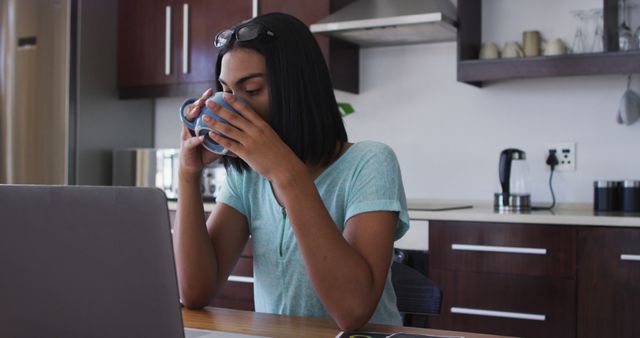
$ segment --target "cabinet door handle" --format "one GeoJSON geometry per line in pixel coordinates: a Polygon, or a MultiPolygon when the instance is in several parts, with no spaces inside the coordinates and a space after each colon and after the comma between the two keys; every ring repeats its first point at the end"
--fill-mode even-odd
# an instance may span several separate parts
{"type": "Polygon", "coordinates": [[[259,0],[252,0],[252,17],[255,17],[259,15],[259,0]]]}
{"type": "Polygon", "coordinates": [[[183,74],[187,74],[189,71],[189,4],[185,3],[183,6],[183,43],[182,60],[183,60],[182,64],[183,74]]]}
{"type": "Polygon", "coordinates": [[[546,315],[542,314],[538,314],[515,312],[499,311],[493,310],[479,309],[460,307],[451,307],[450,310],[451,313],[465,314],[483,316],[499,317],[504,318],[522,319],[540,321],[545,321],[546,315]]]}
{"type": "Polygon", "coordinates": [[[229,275],[228,280],[228,281],[246,283],[254,283],[254,278],[252,277],[241,276],[233,275],[229,275]]]}
{"type": "Polygon", "coordinates": [[[628,254],[621,254],[620,256],[620,260],[625,261],[640,261],[640,255],[628,254]]]}
{"type": "Polygon", "coordinates": [[[503,253],[512,253],[529,254],[546,255],[548,249],[542,248],[516,247],[502,246],[477,245],[458,244],[455,243],[451,245],[451,250],[470,251],[492,252],[503,253]]]}
{"type": "Polygon", "coordinates": [[[165,75],[171,75],[171,33],[172,35],[171,28],[171,15],[172,13],[171,6],[166,6],[165,13],[165,71],[165,75]]]}

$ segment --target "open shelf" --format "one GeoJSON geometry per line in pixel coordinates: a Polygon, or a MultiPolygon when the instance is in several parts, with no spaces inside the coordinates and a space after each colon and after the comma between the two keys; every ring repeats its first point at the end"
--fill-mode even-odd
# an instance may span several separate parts
{"type": "Polygon", "coordinates": [[[617,29],[618,25],[618,5],[617,0],[603,0],[604,20],[604,39],[603,44],[606,51],[600,53],[570,54],[555,56],[547,56],[489,60],[481,60],[477,58],[482,41],[481,26],[482,0],[458,0],[458,10],[459,27],[458,34],[458,52],[457,77],[458,81],[481,87],[484,82],[513,79],[570,76],[602,74],[621,74],[640,73],[640,50],[622,52],[618,51],[617,29]]]}
{"type": "Polygon", "coordinates": [[[525,78],[571,76],[601,74],[619,74],[640,73],[640,50],[625,52],[611,52],[580,54],[572,54],[557,56],[547,56],[490,60],[466,60],[458,62],[458,81],[470,83],[525,78]]]}

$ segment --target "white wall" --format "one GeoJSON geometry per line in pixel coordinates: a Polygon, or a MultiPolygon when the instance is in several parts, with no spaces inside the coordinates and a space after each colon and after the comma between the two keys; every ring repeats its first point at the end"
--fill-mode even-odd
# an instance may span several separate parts
{"type": "MultiPolygon", "coordinates": [[[[617,75],[515,80],[493,83],[479,89],[456,81],[456,43],[447,43],[363,49],[361,53],[361,92],[359,96],[337,91],[338,100],[352,103],[357,111],[344,119],[351,141],[377,140],[388,144],[395,150],[401,165],[407,196],[413,198],[477,199],[490,200],[498,188],[497,171],[498,155],[503,148],[517,147],[527,151],[531,181],[533,202],[551,201],[547,184],[549,171],[544,162],[546,157],[545,143],[576,141],[577,171],[557,173],[553,178],[558,202],[591,202],[593,179],[640,179],[640,122],[630,126],[617,125],[615,117],[618,101],[626,86],[626,76],[617,75]]],[[[601,2],[596,0],[533,1],[485,0],[483,39],[495,41],[500,45],[509,40],[520,40],[522,30],[538,29],[547,37],[560,37],[571,42],[576,24],[569,10],[601,7],[601,2]]],[[[156,100],[156,147],[178,147],[177,108],[183,98],[169,98],[156,100]]],[[[640,91],[640,76],[636,75],[633,86],[640,91]]],[[[633,28],[640,24],[640,20],[634,20],[633,28]]]]}

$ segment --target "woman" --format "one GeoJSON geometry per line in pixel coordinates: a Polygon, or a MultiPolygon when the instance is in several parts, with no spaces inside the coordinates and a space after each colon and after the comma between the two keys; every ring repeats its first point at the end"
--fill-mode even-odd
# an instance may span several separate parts
{"type": "Polygon", "coordinates": [[[349,143],[322,54],[313,36],[302,22],[287,14],[273,13],[253,18],[217,35],[215,44],[220,48],[216,68],[219,79],[216,90],[225,92],[225,98],[240,114],[236,115],[206,99],[214,92],[209,88],[194,105],[186,118],[195,119],[204,105],[228,121],[230,125],[211,120],[207,122],[217,132],[208,135],[232,153],[222,158],[227,168],[227,182],[218,197],[214,210],[205,223],[199,185],[202,167],[220,158],[202,147],[203,138],[191,136],[187,129],[183,128],[179,177],[179,195],[174,237],[176,260],[182,302],[189,308],[199,308],[207,305],[224,284],[250,235],[253,241],[254,259],[254,295],[256,311],[290,315],[330,317],[344,330],[356,329],[368,322],[401,325],[390,277],[393,242],[409,229],[406,202],[397,160],[390,147],[374,142],[349,143]],[[243,104],[235,96],[242,97],[248,104],[243,104]]]}

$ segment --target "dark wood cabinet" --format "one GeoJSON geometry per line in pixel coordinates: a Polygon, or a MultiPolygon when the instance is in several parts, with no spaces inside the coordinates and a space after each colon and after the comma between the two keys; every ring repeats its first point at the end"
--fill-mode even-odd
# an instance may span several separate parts
{"type": "Polygon", "coordinates": [[[118,12],[118,85],[121,98],[168,96],[173,95],[197,95],[204,89],[213,85],[215,78],[215,60],[218,51],[213,44],[214,36],[217,32],[238,22],[251,17],[251,0],[224,2],[212,0],[160,0],[120,0],[118,12]]]}
{"type": "Polygon", "coordinates": [[[571,227],[498,223],[431,221],[429,225],[429,276],[443,291],[443,301],[441,314],[430,319],[431,326],[435,328],[525,337],[575,337],[575,326],[567,323],[575,323],[575,270],[576,230],[571,227]]]}
{"type": "MultiPolygon", "coordinates": [[[[118,82],[120,98],[158,97],[184,95],[198,96],[205,88],[214,86],[216,81],[215,66],[217,51],[213,44],[216,33],[237,23],[252,17],[253,5],[252,0],[227,1],[217,0],[120,0],[118,12],[118,82]]],[[[358,93],[358,76],[359,48],[354,45],[318,36],[318,40],[331,72],[335,89],[358,93]]],[[[270,0],[259,0],[258,5],[259,13],[284,12],[296,16],[309,25],[328,15],[331,11],[340,8],[354,0],[286,0],[282,1],[270,0]]]]}
{"type": "Polygon", "coordinates": [[[471,222],[431,221],[429,225],[429,276],[443,291],[443,303],[440,315],[430,319],[431,326],[435,328],[524,337],[640,337],[640,323],[637,319],[640,309],[640,228],[471,222]]]}
{"type": "MultiPolygon", "coordinates": [[[[251,311],[255,311],[253,292],[253,251],[251,239],[249,240],[230,275],[228,280],[215,298],[211,301],[210,306],[227,308],[251,311]]],[[[176,210],[170,210],[169,215],[172,227],[175,220],[176,210]]],[[[204,217],[209,217],[207,212],[204,217]]]]}
{"type": "Polygon", "coordinates": [[[177,79],[177,74],[175,70],[175,65],[169,61],[175,59],[173,48],[173,40],[166,41],[166,22],[171,23],[171,29],[175,26],[174,22],[175,9],[172,10],[174,0],[119,0],[118,5],[118,25],[117,78],[119,86],[123,88],[151,85],[163,85],[175,83],[177,79]],[[165,65],[166,60],[171,63],[171,68],[167,75],[165,65]],[[166,49],[170,51],[169,55],[165,54],[166,49]]]}
{"type": "Polygon", "coordinates": [[[638,320],[640,313],[640,229],[600,228],[584,228],[578,232],[578,336],[582,338],[609,337],[640,337],[640,324],[638,320]]]}
{"type": "Polygon", "coordinates": [[[544,56],[509,59],[485,60],[478,60],[479,51],[482,41],[482,0],[458,0],[458,52],[457,75],[458,81],[463,82],[480,87],[487,82],[519,78],[567,76],[601,74],[627,74],[640,72],[640,51],[618,52],[618,0],[603,0],[604,35],[603,40],[604,52],[599,53],[573,54],[554,56],[544,56]]]}

